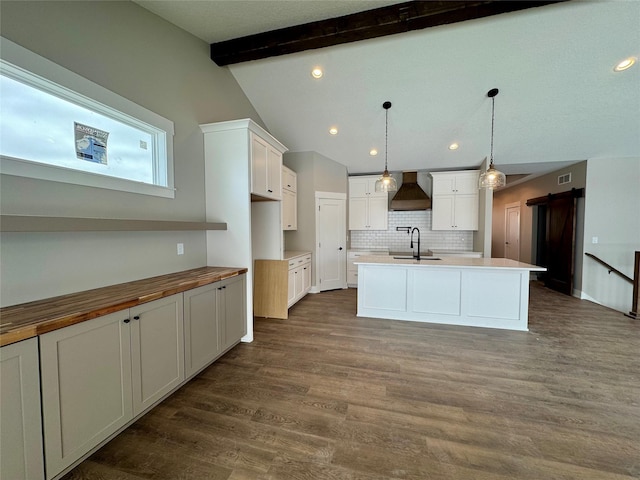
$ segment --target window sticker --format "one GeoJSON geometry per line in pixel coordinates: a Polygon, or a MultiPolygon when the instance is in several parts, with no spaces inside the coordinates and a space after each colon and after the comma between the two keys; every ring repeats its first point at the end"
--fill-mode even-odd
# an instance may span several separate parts
{"type": "Polygon", "coordinates": [[[95,163],[107,165],[107,142],[109,134],[108,132],[98,129],[76,122],[74,122],[75,128],[75,136],[76,154],[77,158],[95,163]]]}

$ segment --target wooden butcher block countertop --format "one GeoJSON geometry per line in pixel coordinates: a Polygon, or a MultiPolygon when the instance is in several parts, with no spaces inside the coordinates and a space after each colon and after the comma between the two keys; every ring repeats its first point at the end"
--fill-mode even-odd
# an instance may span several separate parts
{"type": "Polygon", "coordinates": [[[114,285],[7,307],[0,309],[0,347],[51,331],[151,301],[248,272],[246,268],[216,267],[201,267],[195,269],[114,285]]]}

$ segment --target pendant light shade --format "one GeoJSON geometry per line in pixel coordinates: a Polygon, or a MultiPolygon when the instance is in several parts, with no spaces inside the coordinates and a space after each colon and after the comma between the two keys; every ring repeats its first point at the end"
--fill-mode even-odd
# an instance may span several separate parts
{"type": "Polygon", "coordinates": [[[487,96],[492,99],[492,112],[491,135],[490,160],[490,164],[488,169],[479,176],[479,188],[484,189],[492,189],[506,185],[506,178],[505,174],[496,169],[493,164],[493,154],[494,132],[495,106],[495,96],[500,92],[496,87],[487,93],[487,96]]]}
{"type": "Polygon", "coordinates": [[[385,168],[383,173],[381,177],[376,181],[375,188],[375,192],[391,192],[397,190],[397,183],[395,179],[390,175],[387,166],[387,158],[388,136],[388,110],[392,106],[391,102],[387,101],[383,103],[383,107],[385,110],[385,168]]]}

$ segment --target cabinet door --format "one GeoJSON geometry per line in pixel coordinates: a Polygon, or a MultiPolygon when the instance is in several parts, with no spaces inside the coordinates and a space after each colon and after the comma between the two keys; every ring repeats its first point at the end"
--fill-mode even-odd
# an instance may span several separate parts
{"type": "Polygon", "coordinates": [[[309,292],[311,288],[311,263],[307,263],[302,267],[303,269],[303,294],[305,294],[309,292]]]}
{"type": "Polygon", "coordinates": [[[478,172],[463,172],[456,175],[455,186],[456,194],[478,194],[478,180],[479,176],[478,172]]]}
{"type": "Polygon", "coordinates": [[[368,214],[367,210],[368,206],[368,197],[349,197],[349,230],[368,230],[368,214]]]}
{"type": "Polygon", "coordinates": [[[44,479],[40,391],[40,381],[38,355],[38,338],[32,338],[0,348],[0,444],[2,448],[2,458],[0,462],[0,478],[10,480],[29,480],[44,479]]]}
{"type": "Polygon", "coordinates": [[[454,225],[457,230],[478,230],[478,194],[472,194],[470,195],[456,195],[455,199],[454,218],[454,225]]]}
{"type": "Polygon", "coordinates": [[[133,417],[132,408],[130,340],[129,311],[125,310],[40,335],[40,363],[42,387],[42,404],[47,478],[51,478],[73,463],[94,447],[121,428],[133,417]]]}
{"type": "Polygon", "coordinates": [[[185,339],[185,369],[187,378],[195,374],[214,360],[220,352],[217,312],[217,291],[220,281],[184,292],[184,317],[185,339]]]}
{"type": "Polygon", "coordinates": [[[294,303],[295,299],[295,287],[296,269],[292,267],[288,272],[288,283],[287,304],[289,307],[294,303]]]}
{"type": "Polygon", "coordinates": [[[454,221],[454,217],[455,195],[434,195],[432,199],[432,230],[451,230],[455,229],[454,221]]]}
{"type": "Polygon", "coordinates": [[[371,196],[368,200],[368,216],[369,220],[368,225],[370,230],[387,230],[388,226],[388,200],[386,195],[384,196],[371,196]]]}
{"type": "Polygon", "coordinates": [[[349,197],[365,197],[369,193],[369,189],[370,183],[367,177],[349,177],[349,197]]]}
{"type": "Polygon", "coordinates": [[[151,406],[183,382],[185,378],[184,365],[183,294],[177,294],[134,307],[130,309],[131,323],[131,337],[133,400],[134,415],[137,415],[151,406]]]}
{"type": "Polygon", "coordinates": [[[282,199],[282,154],[277,150],[270,146],[267,147],[267,197],[278,200],[282,199]]]}
{"type": "Polygon", "coordinates": [[[221,327],[222,350],[225,350],[238,342],[246,333],[246,277],[244,274],[222,281],[218,291],[219,297],[218,305],[219,317],[221,327]]]}
{"type": "Polygon", "coordinates": [[[442,195],[451,194],[455,193],[456,183],[456,179],[455,174],[451,173],[445,174],[432,174],[433,181],[432,188],[432,195],[442,195]]]}
{"type": "Polygon", "coordinates": [[[268,161],[267,157],[268,145],[264,140],[252,133],[251,134],[251,193],[262,196],[268,196],[267,188],[268,178],[268,161]]]}
{"type": "Polygon", "coordinates": [[[282,194],[283,194],[282,207],[282,217],[283,221],[282,230],[297,230],[297,197],[296,193],[285,189],[283,189],[282,194]]]}
{"type": "Polygon", "coordinates": [[[296,268],[295,273],[295,298],[296,300],[300,299],[303,295],[304,283],[304,273],[303,266],[301,266],[296,268]]]}
{"type": "Polygon", "coordinates": [[[297,192],[297,174],[291,170],[287,167],[283,166],[282,177],[282,186],[283,190],[288,190],[293,192],[297,192]]]}

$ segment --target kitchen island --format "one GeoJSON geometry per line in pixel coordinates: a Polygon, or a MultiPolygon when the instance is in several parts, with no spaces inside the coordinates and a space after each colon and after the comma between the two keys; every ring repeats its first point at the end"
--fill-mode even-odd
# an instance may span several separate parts
{"type": "Polygon", "coordinates": [[[502,258],[430,257],[423,257],[419,260],[411,259],[398,259],[391,256],[362,256],[355,262],[358,266],[357,316],[447,324],[528,331],[529,278],[532,271],[545,271],[545,268],[502,258]]]}

